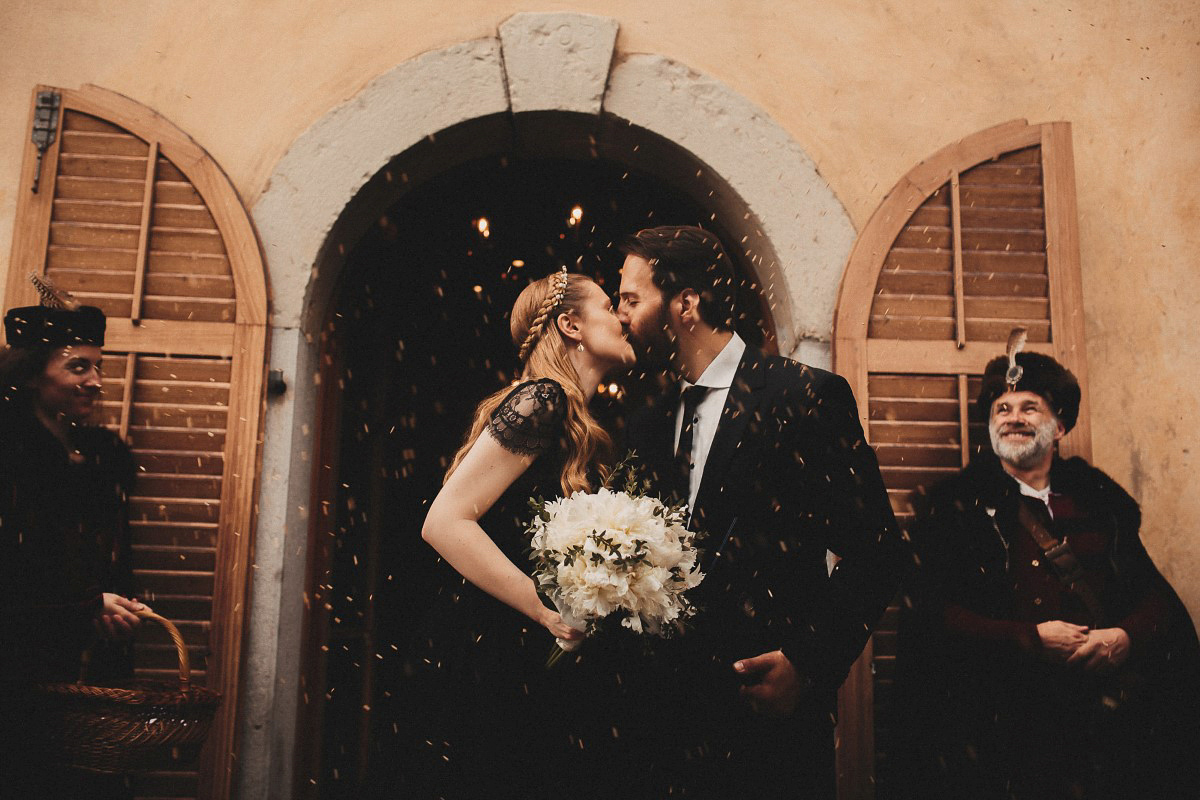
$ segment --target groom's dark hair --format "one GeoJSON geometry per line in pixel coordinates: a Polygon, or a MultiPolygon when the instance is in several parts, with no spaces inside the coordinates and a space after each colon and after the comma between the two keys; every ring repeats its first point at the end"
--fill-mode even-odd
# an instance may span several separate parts
{"type": "Polygon", "coordinates": [[[732,330],[735,316],[735,278],[731,262],[719,240],[714,234],[696,226],[659,226],[641,230],[626,239],[620,247],[621,254],[641,257],[651,265],[653,281],[666,301],[685,289],[693,289],[700,298],[699,309],[702,321],[719,330],[732,330]]]}

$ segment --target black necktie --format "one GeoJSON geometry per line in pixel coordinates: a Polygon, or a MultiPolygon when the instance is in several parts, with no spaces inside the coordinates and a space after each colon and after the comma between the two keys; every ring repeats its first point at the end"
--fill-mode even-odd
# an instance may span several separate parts
{"type": "Polygon", "coordinates": [[[682,418],[682,424],[678,446],[676,452],[676,461],[680,478],[680,493],[685,500],[690,494],[690,473],[694,466],[693,457],[693,449],[694,431],[697,421],[697,410],[700,403],[708,392],[708,387],[700,386],[691,386],[684,390],[682,394],[683,405],[682,418]]]}

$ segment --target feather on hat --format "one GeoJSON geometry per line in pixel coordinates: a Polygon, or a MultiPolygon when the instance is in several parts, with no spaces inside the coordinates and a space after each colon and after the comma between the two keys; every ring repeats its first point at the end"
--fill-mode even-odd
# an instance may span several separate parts
{"type": "Polygon", "coordinates": [[[985,369],[980,393],[976,402],[983,419],[989,419],[992,405],[998,397],[1010,391],[1029,391],[1042,396],[1068,433],[1076,424],[1081,400],[1081,389],[1074,375],[1053,358],[1036,352],[1021,352],[1027,336],[1026,328],[1015,328],[1010,336],[1006,355],[990,360],[985,369]]]}
{"type": "Polygon", "coordinates": [[[44,345],[54,346],[81,345],[103,346],[107,319],[99,308],[83,305],[68,292],[57,287],[48,279],[31,274],[30,279],[40,295],[41,305],[12,308],[4,316],[5,333],[8,344],[13,347],[29,348],[44,345]]]}

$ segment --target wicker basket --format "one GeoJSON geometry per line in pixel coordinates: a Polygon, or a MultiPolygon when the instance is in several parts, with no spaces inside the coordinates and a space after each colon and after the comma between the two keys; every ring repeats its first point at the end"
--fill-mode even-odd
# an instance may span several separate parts
{"type": "Polygon", "coordinates": [[[179,659],[179,684],[140,679],[121,687],[106,687],[77,683],[40,684],[36,686],[36,719],[46,753],[54,763],[101,772],[132,772],[149,766],[173,748],[201,743],[207,734],[220,699],[220,693],[212,689],[191,686],[188,653],[181,634],[171,621],[149,611],[141,611],[137,616],[163,624],[173,640],[179,659]]]}

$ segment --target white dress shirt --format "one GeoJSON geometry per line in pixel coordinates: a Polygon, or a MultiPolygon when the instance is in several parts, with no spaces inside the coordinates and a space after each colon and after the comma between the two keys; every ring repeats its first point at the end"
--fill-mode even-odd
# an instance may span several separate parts
{"type": "MultiPolygon", "coordinates": [[[[709,389],[697,407],[693,433],[692,459],[693,467],[690,473],[688,502],[690,510],[694,506],[708,456],[736,371],[746,348],[745,342],[734,332],[731,339],[704,371],[694,385],[704,387],[709,389]]],[[[681,382],[681,397],[677,411],[673,448],[678,449],[683,423],[683,410],[682,391],[693,385],[685,380],[681,382]]]]}
{"type": "Polygon", "coordinates": [[[1051,492],[1049,484],[1042,490],[1035,489],[1018,478],[1014,476],[1010,475],[1018,484],[1020,494],[1037,499],[1044,503],[1052,519],[1053,517],[1053,511],[1049,500],[1051,492]]]}

